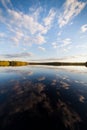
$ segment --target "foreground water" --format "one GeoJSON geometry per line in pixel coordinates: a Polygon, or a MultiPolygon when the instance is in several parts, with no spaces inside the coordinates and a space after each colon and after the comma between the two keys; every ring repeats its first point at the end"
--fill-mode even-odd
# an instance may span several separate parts
{"type": "Polygon", "coordinates": [[[42,130],[47,130],[51,129],[56,130],[87,130],[87,68],[85,67],[72,67],[66,66],[68,67],[63,67],[35,66],[26,66],[22,67],[0,67],[0,130],[4,129],[9,130],[18,130],[22,129],[27,130],[31,130],[35,129],[42,130]]]}

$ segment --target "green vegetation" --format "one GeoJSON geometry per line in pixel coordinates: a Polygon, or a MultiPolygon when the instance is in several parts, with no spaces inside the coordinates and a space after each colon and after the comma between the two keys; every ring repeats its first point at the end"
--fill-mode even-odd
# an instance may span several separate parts
{"type": "Polygon", "coordinates": [[[87,62],[83,63],[81,62],[77,63],[69,62],[41,62],[43,63],[39,62],[30,62],[29,64],[29,62],[15,61],[0,61],[0,66],[19,66],[32,65],[45,65],[58,66],[87,66],[87,62]]]}

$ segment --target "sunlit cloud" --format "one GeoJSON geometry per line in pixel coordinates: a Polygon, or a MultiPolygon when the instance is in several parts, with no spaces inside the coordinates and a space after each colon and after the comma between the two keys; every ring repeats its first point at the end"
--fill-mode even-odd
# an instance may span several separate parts
{"type": "Polygon", "coordinates": [[[50,9],[48,16],[42,21],[44,21],[44,25],[49,29],[51,28],[53,20],[54,20],[56,13],[54,9],[50,9]]]}
{"type": "Polygon", "coordinates": [[[87,31],[87,24],[81,26],[81,30],[83,33],[87,31]]]}
{"type": "Polygon", "coordinates": [[[60,15],[58,20],[59,26],[60,28],[69,23],[72,19],[73,18],[79,14],[84,8],[86,6],[86,2],[80,2],[77,0],[66,0],[66,1],[63,6],[63,10],[64,10],[60,15]]]}
{"type": "Polygon", "coordinates": [[[8,8],[10,7],[6,8],[6,10],[8,14],[8,18],[9,19],[5,18],[3,10],[2,11],[2,15],[0,16],[2,20],[5,25],[6,26],[7,26],[9,32],[13,34],[12,35],[11,38],[8,38],[12,41],[17,44],[19,44],[22,40],[22,43],[26,41],[27,41],[28,44],[28,41],[31,41],[31,44],[41,44],[46,42],[44,35],[45,34],[46,34],[51,27],[52,25],[52,21],[54,20],[55,12],[53,9],[50,10],[48,15],[47,17],[43,19],[44,23],[43,25],[43,22],[41,23],[39,23],[38,19],[41,12],[42,7],[41,9],[40,7],[38,8],[33,12],[32,11],[32,15],[28,14],[24,14],[23,12],[14,10],[15,9],[13,9],[8,8]]]}
{"type": "Polygon", "coordinates": [[[46,42],[45,39],[45,37],[41,35],[38,35],[35,40],[35,43],[40,44],[42,44],[46,42]]]}

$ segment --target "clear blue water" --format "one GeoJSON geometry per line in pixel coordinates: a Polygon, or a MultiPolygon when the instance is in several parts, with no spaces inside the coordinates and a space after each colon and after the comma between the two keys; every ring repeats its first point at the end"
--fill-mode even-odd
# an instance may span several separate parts
{"type": "Polygon", "coordinates": [[[87,130],[87,68],[85,67],[78,67],[80,66],[74,67],[76,66],[72,67],[66,66],[68,67],[60,66],[56,67],[50,66],[52,67],[46,66],[24,66],[20,67],[0,67],[0,130],[4,129],[9,130],[15,130],[19,129],[30,130],[36,129],[41,130],[45,129],[50,130],[48,129],[61,130],[87,130]]]}

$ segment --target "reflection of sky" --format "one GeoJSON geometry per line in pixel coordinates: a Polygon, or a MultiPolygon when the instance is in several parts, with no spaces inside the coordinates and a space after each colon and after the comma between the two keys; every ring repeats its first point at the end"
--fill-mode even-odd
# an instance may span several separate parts
{"type": "Polygon", "coordinates": [[[85,130],[83,126],[85,124],[86,126],[87,118],[87,80],[86,82],[87,77],[86,68],[76,68],[72,68],[72,67],[68,69],[68,67],[58,68],[51,68],[31,66],[31,67],[27,66],[25,67],[10,67],[0,68],[0,121],[3,123],[0,126],[5,126],[3,127],[13,124],[13,120],[14,121],[16,122],[15,118],[19,115],[20,112],[21,116],[26,113],[30,112],[32,114],[28,114],[28,119],[36,117],[43,120],[47,118],[47,116],[49,117],[53,124],[55,129],[61,128],[61,125],[58,124],[59,120],[63,126],[64,126],[65,130],[69,128],[69,130],[73,130],[77,128],[81,130],[80,127],[80,123],[82,127],[85,130]],[[56,118],[56,122],[54,121],[56,118]],[[5,117],[3,116],[6,115],[5,117]]]}

